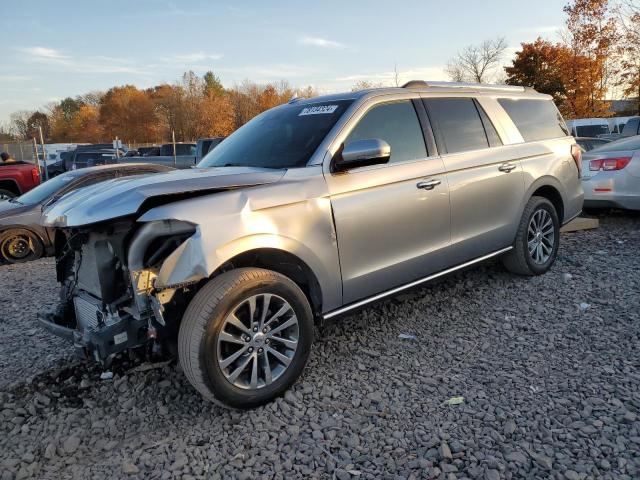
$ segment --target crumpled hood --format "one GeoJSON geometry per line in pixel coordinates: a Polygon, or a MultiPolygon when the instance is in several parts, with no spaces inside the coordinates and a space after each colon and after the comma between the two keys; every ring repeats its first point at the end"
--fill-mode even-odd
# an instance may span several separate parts
{"type": "Polygon", "coordinates": [[[156,197],[220,190],[232,188],[261,185],[278,181],[287,170],[279,170],[245,167],[220,167],[218,168],[197,168],[146,175],[128,177],[107,181],[73,191],[61,198],[44,212],[43,221],[45,226],[68,227],[87,225],[136,213],[146,200],[156,197]]]}

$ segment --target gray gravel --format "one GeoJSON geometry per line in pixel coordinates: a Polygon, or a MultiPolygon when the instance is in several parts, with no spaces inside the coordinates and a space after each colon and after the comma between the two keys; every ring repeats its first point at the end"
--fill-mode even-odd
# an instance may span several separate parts
{"type": "Polygon", "coordinates": [[[600,230],[563,235],[559,261],[546,276],[522,279],[506,273],[498,263],[489,264],[366,309],[324,328],[302,379],[283,398],[250,412],[228,411],[202,401],[174,364],[141,372],[125,372],[134,365],[121,362],[114,367],[114,379],[100,380],[100,368],[68,359],[71,348],[35,329],[34,317],[39,301],[54,302],[53,263],[48,259],[20,267],[0,266],[3,289],[0,301],[0,472],[0,479],[37,478],[367,478],[567,478],[636,478],[640,477],[640,215],[618,214],[603,218],[600,230]],[[447,400],[462,396],[464,402],[450,406],[447,400]],[[415,335],[416,339],[398,339],[400,333],[415,335]]]}

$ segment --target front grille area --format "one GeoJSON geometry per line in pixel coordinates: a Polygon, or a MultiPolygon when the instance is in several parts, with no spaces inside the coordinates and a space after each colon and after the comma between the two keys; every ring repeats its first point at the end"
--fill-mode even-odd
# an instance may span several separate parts
{"type": "Polygon", "coordinates": [[[91,300],[84,296],[77,296],[73,298],[77,324],[80,331],[95,330],[98,325],[98,319],[101,315],[99,302],[92,303],[91,300]]]}

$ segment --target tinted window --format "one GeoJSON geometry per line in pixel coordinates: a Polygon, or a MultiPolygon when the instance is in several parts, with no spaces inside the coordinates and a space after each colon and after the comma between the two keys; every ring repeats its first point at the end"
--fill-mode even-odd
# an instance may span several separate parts
{"type": "Polygon", "coordinates": [[[596,137],[599,135],[606,135],[610,133],[609,130],[608,125],[601,124],[597,125],[590,125],[578,126],[575,128],[577,136],[586,137],[596,137]]]}
{"type": "MultiPolygon", "coordinates": [[[[196,146],[191,144],[176,144],[176,156],[195,156],[196,146]]],[[[171,144],[169,147],[170,155],[173,155],[173,148],[171,144]]]]}
{"type": "Polygon", "coordinates": [[[199,167],[234,166],[248,166],[270,168],[281,168],[304,167],[328,133],[352,102],[352,100],[340,100],[313,104],[305,103],[296,103],[284,105],[267,111],[259,115],[237,130],[206,155],[198,165],[199,167]]]}
{"type": "Polygon", "coordinates": [[[638,150],[640,149],[640,136],[633,136],[620,139],[615,141],[609,142],[604,145],[594,148],[593,151],[603,152],[610,151],[638,150]]]}
{"type": "Polygon", "coordinates": [[[526,142],[563,137],[569,135],[569,133],[563,120],[554,103],[550,100],[508,99],[498,99],[498,101],[508,114],[520,132],[526,142]]]}
{"type": "Polygon", "coordinates": [[[622,133],[623,136],[632,136],[637,135],[638,131],[638,127],[640,123],[640,118],[633,118],[628,121],[623,130],[622,133]]]}
{"type": "Polygon", "coordinates": [[[394,103],[383,104],[376,106],[366,113],[351,132],[345,141],[345,144],[358,140],[371,139],[380,139],[386,141],[391,146],[391,153],[390,162],[398,162],[426,158],[427,154],[423,134],[412,101],[403,101],[394,103]]]}
{"type": "Polygon", "coordinates": [[[447,153],[453,153],[488,148],[489,145],[484,127],[474,101],[472,98],[439,98],[425,100],[431,122],[440,148],[447,153]]]}

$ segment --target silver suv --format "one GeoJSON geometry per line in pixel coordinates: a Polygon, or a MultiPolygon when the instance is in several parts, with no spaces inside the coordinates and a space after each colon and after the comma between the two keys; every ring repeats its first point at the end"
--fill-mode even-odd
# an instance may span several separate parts
{"type": "Polygon", "coordinates": [[[46,212],[45,222],[56,229],[57,280],[63,285],[60,308],[39,317],[43,327],[74,342],[79,354],[106,363],[122,350],[177,345],[178,358],[190,383],[206,398],[236,407],[253,407],[280,395],[300,376],[309,355],[316,321],[333,318],[383,298],[492,257],[501,256],[506,267],[519,275],[544,274],[556,260],[560,226],[581,212],[583,194],[579,178],[580,152],[550,97],[519,87],[412,82],[401,88],[376,89],[292,101],[257,116],[210,152],[195,169],[110,181],[82,189],[62,199],[46,212]]]}

